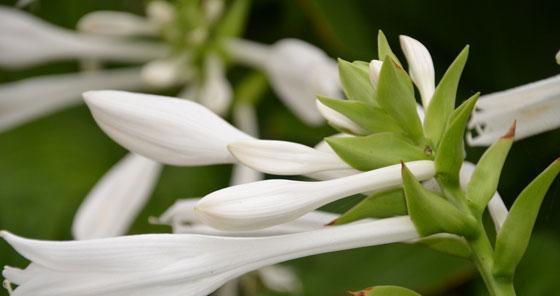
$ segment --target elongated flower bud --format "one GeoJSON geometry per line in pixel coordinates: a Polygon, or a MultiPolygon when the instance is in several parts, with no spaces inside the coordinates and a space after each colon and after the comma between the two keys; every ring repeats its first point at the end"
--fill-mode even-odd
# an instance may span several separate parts
{"type": "MultiPolygon", "coordinates": [[[[201,199],[196,208],[199,219],[205,223],[215,228],[225,230],[251,230],[264,228],[291,221],[319,207],[342,198],[358,193],[371,191],[375,192],[388,190],[402,186],[402,179],[400,173],[400,164],[342,178],[325,181],[312,182],[285,180],[268,180],[240,185],[227,188],[214,192],[201,199]]],[[[435,173],[433,162],[429,161],[414,161],[407,164],[418,180],[426,180],[433,177],[435,173]]]]}
{"type": "Polygon", "coordinates": [[[320,101],[316,99],[316,104],[317,108],[322,116],[333,126],[345,131],[348,131],[355,134],[362,135],[368,134],[368,131],[363,128],[351,120],[343,114],[325,105],[320,101]]]}
{"type": "Polygon", "coordinates": [[[372,60],[369,64],[369,73],[370,81],[374,89],[378,89],[377,88],[379,77],[379,73],[380,73],[383,62],[379,60],[372,60]]]}
{"type": "Polygon", "coordinates": [[[72,230],[75,239],[86,239],[110,237],[125,234],[131,224],[150,196],[161,171],[161,165],[151,160],[138,155],[130,154],[118,163],[99,181],[86,198],[78,210],[74,219],[72,230]]]}
{"type": "Polygon", "coordinates": [[[292,259],[329,252],[411,240],[419,237],[409,217],[405,216],[333,227],[308,232],[261,238],[239,238],[193,235],[153,234],[81,241],[53,242],[24,239],[4,231],[0,232],[0,236],[32,263],[25,269],[5,267],[3,273],[4,278],[19,286],[13,291],[12,296],[32,295],[61,296],[111,295],[117,296],[134,295],[155,295],[168,296],[177,295],[206,296],[229,280],[256,269],[292,259]]]}
{"type": "Polygon", "coordinates": [[[167,97],[116,91],[91,91],[84,93],[84,98],[99,126],[114,140],[128,149],[139,154],[163,163],[177,165],[201,165],[231,163],[235,160],[226,148],[228,144],[242,140],[251,139],[251,137],[240,131],[203,106],[191,101],[167,97]]]}
{"type": "Polygon", "coordinates": [[[407,36],[401,35],[400,40],[401,47],[408,63],[409,69],[410,77],[417,87],[421,95],[423,107],[427,109],[430,101],[435,89],[435,73],[431,55],[424,45],[417,40],[407,36]]]}

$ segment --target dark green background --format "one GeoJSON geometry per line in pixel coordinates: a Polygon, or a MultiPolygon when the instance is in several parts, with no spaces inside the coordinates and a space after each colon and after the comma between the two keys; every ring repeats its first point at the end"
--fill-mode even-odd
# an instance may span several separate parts
{"type": "MultiPolygon", "coordinates": [[[[383,29],[394,49],[398,49],[398,34],[406,34],[421,40],[433,54],[438,78],[465,44],[471,44],[471,53],[461,86],[460,99],[476,91],[487,93],[508,88],[558,74],[560,67],[554,63],[554,55],[560,47],[559,1],[434,1],[396,0],[360,1],[310,0],[288,1],[256,0],[253,5],[246,37],[266,44],[287,36],[306,40],[324,49],[333,57],[368,60],[375,58],[377,29],[383,29]]],[[[46,239],[70,239],[70,226],[74,212],[91,187],[125,152],[98,129],[85,107],[81,106],[66,110],[0,134],[0,227],[28,237],[46,239]]],[[[394,245],[361,249],[301,259],[289,263],[296,267],[304,282],[306,295],[345,295],[345,291],[381,284],[396,284],[415,289],[428,295],[484,295],[483,286],[468,263],[419,247],[394,245]]],[[[560,201],[560,182],[556,181],[543,205],[534,239],[517,275],[518,295],[560,295],[560,201]]],[[[227,185],[230,170],[228,166],[190,168],[167,167],[151,200],[130,233],[165,231],[169,229],[146,224],[147,216],[160,214],[178,198],[201,196],[227,185]]],[[[560,131],[553,131],[518,142],[514,146],[505,167],[500,190],[508,206],[529,181],[550,162],[560,155],[560,131]]],[[[262,138],[290,140],[312,145],[333,131],[327,127],[309,128],[288,112],[272,93],[268,92],[259,107],[262,138]]],[[[57,25],[72,28],[80,16],[90,11],[103,9],[122,10],[142,13],[144,1],[50,0],[37,2],[29,8],[31,12],[57,25]]],[[[42,74],[77,71],[77,63],[70,62],[45,65],[16,72],[0,71],[0,82],[6,82],[42,74]]],[[[9,248],[4,242],[0,242],[0,263],[24,267],[25,261],[9,248]]],[[[341,211],[352,205],[354,200],[348,199],[329,206],[330,210],[341,211]]],[[[468,149],[468,159],[476,162],[483,149],[468,149]]],[[[235,81],[240,71],[234,70],[231,78],[235,81]]],[[[11,6],[14,1],[0,1],[11,6]]]]}

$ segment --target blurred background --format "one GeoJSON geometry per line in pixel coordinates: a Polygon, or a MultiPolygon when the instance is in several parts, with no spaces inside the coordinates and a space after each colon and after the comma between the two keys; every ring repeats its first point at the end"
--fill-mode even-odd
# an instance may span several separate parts
{"type": "MultiPolygon", "coordinates": [[[[398,34],[406,34],[422,41],[433,55],[437,80],[465,44],[471,44],[471,53],[464,73],[458,98],[463,99],[477,90],[486,93],[502,90],[558,74],[560,68],[553,58],[560,47],[560,1],[475,0],[471,1],[359,0],[334,1],[330,0],[253,0],[245,38],[265,43],[288,37],[303,39],[323,49],[333,58],[341,57],[347,60],[370,60],[376,56],[376,37],[378,29],[382,29],[399,56],[398,34]]],[[[70,230],[73,215],[84,197],[95,183],[126,151],[107,137],[95,124],[86,107],[81,105],[48,116],[0,134],[0,228],[31,238],[61,240],[71,239],[70,230]]],[[[420,246],[390,245],[335,253],[305,258],[287,263],[295,268],[303,283],[302,295],[346,295],[346,291],[382,284],[394,284],[414,289],[426,295],[484,295],[484,286],[473,267],[466,261],[437,253],[420,246]]],[[[530,248],[518,270],[516,284],[519,295],[560,295],[560,182],[556,180],[544,202],[530,248]]],[[[148,217],[159,215],[178,198],[198,197],[228,185],[231,168],[227,166],[184,168],[166,167],[150,201],[129,233],[168,232],[170,228],[147,223],[148,217]]],[[[560,129],[516,142],[506,164],[499,190],[509,207],[521,189],[560,154],[560,129]]],[[[312,128],[304,124],[288,111],[269,90],[258,106],[261,138],[288,140],[313,145],[334,131],[327,126],[312,128]]],[[[74,28],[80,16],[95,10],[120,10],[143,14],[145,2],[117,0],[48,0],[35,3],[27,8],[29,12],[61,27],[74,28]]],[[[78,62],[58,62],[19,71],[0,71],[0,82],[4,83],[42,74],[64,73],[78,71],[78,62]]],[[[4,243],[0,242],[0,265],[24,266],[26,262],[4,243]]],[[[352,206],[357,200],[350,198],[328,206],[327,210],[340,212],[352,206]]],[[[467,159],[476,162],[484,150],[480,148],[468,148],[467,159]]],[[[230,78],[234,83],[243,69],[233,69],[230,78]]],[[[0,4],[13,6],[15,1],[1,0],[0,4]]],[[[264,291],[261,295],[282,295],[264,291]]]]}

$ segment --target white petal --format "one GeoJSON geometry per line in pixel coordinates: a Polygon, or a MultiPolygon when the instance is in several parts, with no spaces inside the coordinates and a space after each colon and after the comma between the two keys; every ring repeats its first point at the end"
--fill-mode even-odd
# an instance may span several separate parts
{"type": "Polygon", "coordinates": [[[419,237],[410,218],[406,216],[326,228],[308,232],[262,238],[236,238],[193,235],[169,235],[163,234],[134,236],[82,241],[58,242],[37,241],[20,238],[6,232],[0,232],[1,236],[21,254],[41,267],[33,272],[22,285],[17,288],[13,295],[76,296],[109,295],[113,296],[136,295],[146,296],[155,294],[165,296],[183,295],[200,296],[206,295],[234,277],[262,267],[297,258],[329,252],[411,240],[419,237]]]}
{"type": "Polygon", "coordinates": [[[75,215],[72,231],[74,238],[81,240],[96,238],[111,237],[125,234],[128,229],[149,198],[161,171],[161,165],[151,160],[135,154],[129,154],[115,165],[95,186],[86,198],[75,215]]]}
{"type": "Polygon", "coordinates": [[[144,62],[151,59],[163,57],[168,53],[166,45],[159,43],[140,41],[118,40],[112,38],[97,36],[89,36],[53,26],[31,15],[18,10],[3,6],[0,9],[0,53],[0,67],[11,68],[21,68],[53,60],[68,59],[80,59],[89,58],[125,62],[144,62]]]}
{"type": "Polygon", "coordinates": [[[318,100],[316,100],[316,106],[322,116],[332,125],[345,130],[349,131],[355,134],[363,135],[369,133],[365,129],[355,123],[347,117],[341,113],[335,110],[330,108],[322,103],[318,100]]]}
{"type": "Polygon", "coordinates": [[[26,79],[0,85],[0,131],[15,127],[26,122],[66,107],[81,103],[81,94],[85,91],[108,87],[125,90],[136,90],[144,88],[139,69],[135,68],[117,69],[95,72],[68,74],[46,76],[26,79]]]}
{"type": "Polygon", "coordinates": [[[145,18],[131,13],[118,11],[94,11],[83,16],[78,22],[77,29],[82,32],[92,34],[121,37],[136,36],[152,36],[157,34],[158,32],[157,28],[145,18]]]}
{"type": "Polygon", "coordinates": [[[234,123],[239,129],[248,134],[252,136],[257,137],[259,132],[258,121],[255,108],[248,104],[242,103],[238,103],[233,110],[233,119],[234,123]]]}
{"type": "Polygon", "coordinates": [[[288,108],[308,124],[318,124],[322,122],[322,118],[314,106],[316,95],[322,95],[328,97],[338,97],[340,93],[340,85],[336,63],[318,48],[301,40],[291,39],[280,40],[270,47],[249,41],[236,39],[227,43],[228,51],[236,61],[261,69],[267,73],[272,87],[288,108]]]}
{"type": "Polygon", "coordinates": [[[175,9],[172,4],[167,1],[161,0],[153,0],[155,1],[150,1],[147,5],[146,13],[149,19],[156,27],[161,28],[166,25],[172,22],[176,17],[175,13],[175,9]]]}
{"type": "Polygon", "coordinates": [[[320,151],[301,144],[283,141],[261,140],[246,140],[248,141],[235,142],[227,146],[234,157],[242,163],[256,170],[267,173],[279,175],[292,175],[305,174],[328,170],[339,169],[346,169],[351,168],[335,154],[320,151]]]}
{"type": "Polygon", "coordinates": [[[560,112],[560,74],[553,77],[504,91],[482,96],[477,103],[477,107],[469,123],[469,127],[476,130],[471,132],[467,135],[468,144],[475,146],[479,146],[490,145],[507,132],[514,120],[517,121],[517,126],[515,139],[521,139],[560,127],[560,117],[556,115],[560,112]]]}
{"type": "Polygon", "coordinates": [[[560,64],[560,50],[559,50],[556,55],[555,57],[557,65],[558,64],[560,64]]]}
{"type": "MultiPolygon", "coordinates": [[[[329,203],[351,195],[369,191],[376,192],[402,187],[401,164],[391,166],[342,178],[325,181],[312,182],[285,180],[268,180],[230,187],[211,193],[200,200],[196,207],[196,213],[201,221],[215,228],[225,230],[251,230],[260,229],[291,221],[311,211],[329,203]]],[[[436,172],[432,161],[414,161],[406,164],[420,181],[432,178],[436,172]]]]}
{"type": "Polygon", "coordinates": [[[142,77],[147,85],[158,88],[166,88],[171,87],[183,82],[191,76],[191,73],[182,72],[183,65],[180,59],[159,59],[146,63],[142,68],[142,77]]]}
{"type": "Polygon", "coordinates": [[[264,267],[258,270],[258,273],[264,285],[268,288],[274,291],[288,293],[295,293],[302,290],[302,284],[295,272],[292,268],[286,266],[276,265],[264,267]]]}
{"type": "Polygon", "coordinates": [[[417,87],[420,93],[422,100],[422,104],[424,108],[427,108],[434,92],[435,88],[435,77],[434,68],[431,56],[429,52],[423,44],[409,36],[401,35],[400,40],[401,47],[409,65],[409,69],[410,77],[417,87]]]}
{"type": "Polygon", "coordinates": [[[205,79],[198,98],[200,103],[219,115],[224,115],[232,102],[232,89],[230,84],[225,75],[224,64],[217,55],[210,55],[205,62],[205,79]]]}
{"type": "Polygon", "coordinates": [[[372,60],[369,64],[369,75],[371,84],[374,89],[377,89],[378,79],[379,81],[379,76],[383,62],[379,60],[372,60]]]}
{"type": "Polygon", "coordinates": [[[165,164],[182,165],[202,165],[228,163],[232,163],[234,159],[226,148],[228,144],[242,140],[251,139],[251,137],[238,130],[203,106],[191,101],[161,96],[115,91],[90,91],[83,95],[97,123],[111,138],[131,151],[165,164]]]}

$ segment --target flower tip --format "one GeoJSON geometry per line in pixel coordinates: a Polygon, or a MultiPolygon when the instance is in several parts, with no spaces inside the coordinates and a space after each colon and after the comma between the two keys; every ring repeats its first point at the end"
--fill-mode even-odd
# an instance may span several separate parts
{"type": "Polygon", "coordinates": [[[333,220],[323,226],[332,226],[336,225],[338,219],[333,219],[333,220]]]}
{"type": "Polygon", "coordinates": [[[512,125],[504,136],[502,136],[502,139],[513,139],[515,135],[516,129],[516,120],[514,120],[512,125]]]}

